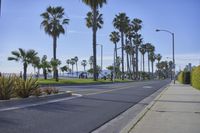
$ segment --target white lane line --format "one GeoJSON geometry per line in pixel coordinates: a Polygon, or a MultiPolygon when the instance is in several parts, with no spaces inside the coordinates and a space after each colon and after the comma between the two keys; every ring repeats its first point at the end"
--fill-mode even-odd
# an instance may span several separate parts
{"type": "Polygon", "coordinates": [[[143,88],[150,89],[153,87],[151,86],[143,86],[143,88]]]}
{"type": "Polygon", "coordinates": [[[42,105],[49,104],[50,103],[54,103],[62,101],[69,100],[83,96],[80,94],[73,94],[71,95],[75,97],[70,97],[58,99],[46,101],[45,102],[41,102],[33,104],[28,104],[20,105],[12,107],[4,108],[0,109],[0,112],[8,111],[20,109],[24,108],[37,106],[42,105]]]}

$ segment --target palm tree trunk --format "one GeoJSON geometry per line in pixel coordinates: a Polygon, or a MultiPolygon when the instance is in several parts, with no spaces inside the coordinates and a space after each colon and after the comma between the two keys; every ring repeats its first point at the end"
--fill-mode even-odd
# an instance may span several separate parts
{"type": "Polygon", "coordinates": [[[153,78],[154,65],[153,60],[152,62],[152,80],[153,78]]]}
{"type": "Polygon", "coordinates": [[[117,44],[115,42],[115,59],[117,59],[117,44]]]}
{"type": "Polygon", "coordinates": [[[85,65],[84,67],[84,73],[85,71],[85,65]]]}
{"type": "Polygon", "coordinates": [[[149,51],[148,53],[148,74],[150,77],[150,66],[149,55],[149,51]]]}
{"type": "Polygon", "coordinates": [[[94,13],[93,18],[93,23],[94,21],[93,30],[93,54],[94,60],[93,67],[94,71],[93,76],[94,81],[97,81],[97,74],[96,59],[96,39],[97,25],[96,21],[97,17],[97,9],[95,8],[93,8],[93,15],[94,13]]]}
{"type": "Polygon", "coordinates": [[[76,74],[77,72],[77,78],[78,76],[78,70],[77,61],[76,64],[76,72],[77,70],[76,74]]]}
{"type": "Polygon", "coordinates": [[[124,80],[124,35],[122,31],[121,34],[121,45],[122,49],[121,47],[122,53],[122,80],[124,80]]]}
{"type": "Polygon", "coordinates": [[[143,55],[143,72],[145,72],[145,68],[144,57],[144,53],[143,55]]]}
{"type": "Polygon", "coordinates": [[[24,69],[23,78],[25,81],[27,78],[27,63],[24,63],[23,65],[24,69]]]}
{"type": "MultiPolygon", "coordinates": [[[[53,59],[56,60],[56,56],[57,42],[57,37],[55,36],[53,36],[53,59]]],[[[54,68],[53,77],[54,79],[58,79],[57,78],[56,75],[57,77],[56,69],[58,68],[54,68]]]]}
{"type": "Polygon", "coordinates": [[[138,81],[138,46],[136,44],[136,78],[138,81]]]}

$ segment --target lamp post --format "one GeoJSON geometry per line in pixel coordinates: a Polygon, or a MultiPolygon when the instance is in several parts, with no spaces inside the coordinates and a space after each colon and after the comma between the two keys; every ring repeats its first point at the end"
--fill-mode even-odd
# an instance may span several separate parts
{"type": "Polygon", "coordinates": [[[101,71],[103,68],[103,45],[101,44],[97,44],[95,45],[100,45],[101,47],[101,71]]]}
{"type": "Polygon", "coordinates": [[[172,35],[172,52],[173,66],[173,71],[174,75],[173,73],[174,85],[175,83],[175,61],[174,48],[174,33],[168,30],[160,29],[156,29],[156,32],[160,32],[161,31],[166,32],[172,35]]]}

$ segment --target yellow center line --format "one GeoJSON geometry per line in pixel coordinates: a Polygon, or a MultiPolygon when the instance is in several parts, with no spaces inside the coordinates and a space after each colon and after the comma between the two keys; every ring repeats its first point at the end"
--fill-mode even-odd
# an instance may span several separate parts
{"type": "Polygon", "coordinates": [[[100,94],[104,93],[109,92],[120,90],[127,89],[131,87],[132,86],[125,86],[121,87],[113,87],[116,89],[112,89],[104,91],[97,92],[93,93],[88,93],[83,95],[88,95],[86,96],[91,95],[100,94]]]}

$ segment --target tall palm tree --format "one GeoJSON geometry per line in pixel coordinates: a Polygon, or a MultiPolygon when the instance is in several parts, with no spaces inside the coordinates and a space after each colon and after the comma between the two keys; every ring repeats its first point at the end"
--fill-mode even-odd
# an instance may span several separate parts
{"type": "Polygon", "coordinates": [[[43,75],[45,80],[47,79],[47,76],[48,72],[52,71],[50,69],[51,67],[50,62],[47,61],[47,56],[45,55],[44,54],[41,60],[41,67],[43,71],[43,75]]]}
{"type": "Polygon", "coordinates": [[[154,52],[150,52],[149,57],[150,62],[151,60],[152,73],[152,77],[153,79],[154,67],[154,63],[156,58],[154,52]]]}
{"type": "MultiPolygon", "coordinates": [[[[157,54],[156,56],[156,60],[158,61],[157,65],[158,63],[158,67],[160,63],[160,61],[162,58],[161,54],[157,54]]],[[[158,68],[157,66],[158,72],[158,76],[160,80],[160,71],[159,67],[158,68]]]]}
{"type": "Polygon", "coordinates": [[[76,66],[76,72],[78,78],[78,64],[77,66],[78,61],[78,57],[76,56],[75,55],[74,59],[76,66]]]}
{"type": "Polygon", "coordinates": [[[118,29],[121,34],[120,37],[121,35],[121,45],[122,49],[121,47],[122,51],[122,80],[124,80],[124,34],[126,30],[127,25],[128,25],[130,20],[129,19],[126,15],[125,13],[120,13],[117,15],[115,15],[115,17],[113,21],[113,24],[116,29],[118,29]]]}
{"type": "Polygon", "coordinates": [[[134,39],[135,40],[133,40],[136,47],[135,46],[136,54],[136,79],[138,79],[138,49],[142,42],[141,34],[137,33],[141,30],[142,26],[142,20],[141,20],[137,18],[136,18],[132,20],[132,24],[134,32],[135,32],[134,39]]]}
{"type": "Polygon", "coordinates": [[[40,57],[36,56],[35,57],[32,61],[32,65],[34,69],[34,73],[36,76],[37,78],[39,75],[39,71],[41,67],[40,61],[40,57]],[[38,70],[37,75],[36,72],[36,67],[38,70]]]}
{"type": "Polygon", "coordinates": [[[8,57],[9,62],[10,61],[13,60],[19,62],[19,61],[23,63],[23,79],[26,80],[27,78],[27,68],[29,64],[33,63],[33,59],[35,58],[38,53],[31,49],[31,50],[26,51],[21,48],[19,48],[19,51],[13,51],[10,53],[14,56],[12,57],[8,57]]]}
{"type": "Polygon", "coordinates": [[[150,57],[150,53],[153,52],[154,52],[155,48],[151,43],[146,43],[146,48],[148,56],[148,72],[150,75],[150,59],[149,61],[150,57]]]}
{"type": "Polygon", "coordinates": [[[102,7],[104,3],[105,5],[107,1],[108,0],[82,0],[82,2],[89,6],[91,8],[93,16],[92,14],[92,24],[93,40],[93,54],[94,60],[93,67],[94,69],[93,78],[96,82],[97,78],[97,72],[96,57],[96,37],[97,29],[98,25],[97,27],[98,15],[98,9],[102,7]]]}
{"type": "Polygon", "coordinates": [[[162,58],[161,54],[157,54],[156,57],[156,58],[158,62],[159,63],[162,58]]]}
{"type": "Polygon", "coordinates": [[[114,31],[110,33],[112,34],[108,35],[110,36],[110,41],[112,41],[114,43],[115,47],[115,60],[117,57],[117,44],[120,40],[120,37],[119,32],[114,31]]]}
{"type": "Polygon", "coordinates": [[[72,76],[73,74],[74,66],[76,61],[75,60],[74,58],[71,58],[70,63],[72,67],[72,76]]]}
{"type": "MultiPolygon", "coordinates": [[[[41,16],[43,19],[42,23],[41,21],[41,26],[44,27],[44,31],[53,38],[53,59],[55,60],[57,59],[56,56],[57,40],[60,35],[61,34],[65,34],[65,31],[64,26],[69,24],[69,19],[65,18],[64,17],[65,13],[64,12],[64,8],[60,7],[61,6],[55,7],[53,7],[49,6],[46,10],[46,12],[42,13],[41,16]]],[[[58,72],[56,67],[53,76],[56,80],[58,75],[56,72],[58,72]]]]}
{"type": "Polygon", "coordinates": [[[144,44],[142,44],[139,49],[139,50],[142,55],[142,59],[143,65],[142,64],[143,68],[143,72],[145,72],[145,65],[144,61],[145,61],[144,57],[146,52],[146,45],[144,44]]]}
{"type": "Polygon", "coordinates": [[[51,66],[53,70],[53,73],[54,71],[56,75],[54,76],[56,77],[55,80],[58,81],[59,80],[58,77],[58,71],[57,67],[61,64],[61,61],[58,59],[56,59],[52,58],[50,62],[51,66]]]}
{"type": "Polygon", "coordinates": [[[67,59],[66,62],[69,68],[70,63],[70,59],[67,59]]]}
{"type": "Polygon", "coordinates": [[[86,65],[87,67],[87,61],[86,60],[82,60],[81,64],[84,68],[84,72],[85,70],[86,65]]]}
{"type": "MultiPolygon", "coordinates": [[[[132,55],[133,51],[133,47],[129,44],[128,43],[125,47],[125,50],[127,54],[128,55],[132,55]]],[[[129,76],[129,78],[133,77],[131,75],[131,71],[129,66],[128,64],[127,67],[127,73],[129,76]]],[[[128,63],[129,65],[129,59],[127,55],[127,65],[128,63]]],[[[130,57],[130,62],[132,62],[132,60],[130,57]]]]}
{"type": "Polygon", "coordinates": [[[93,67],[94,61],[94,57],[92,56],[91,55],[89,59],[90,69],[94,68],[93,67]]]}

